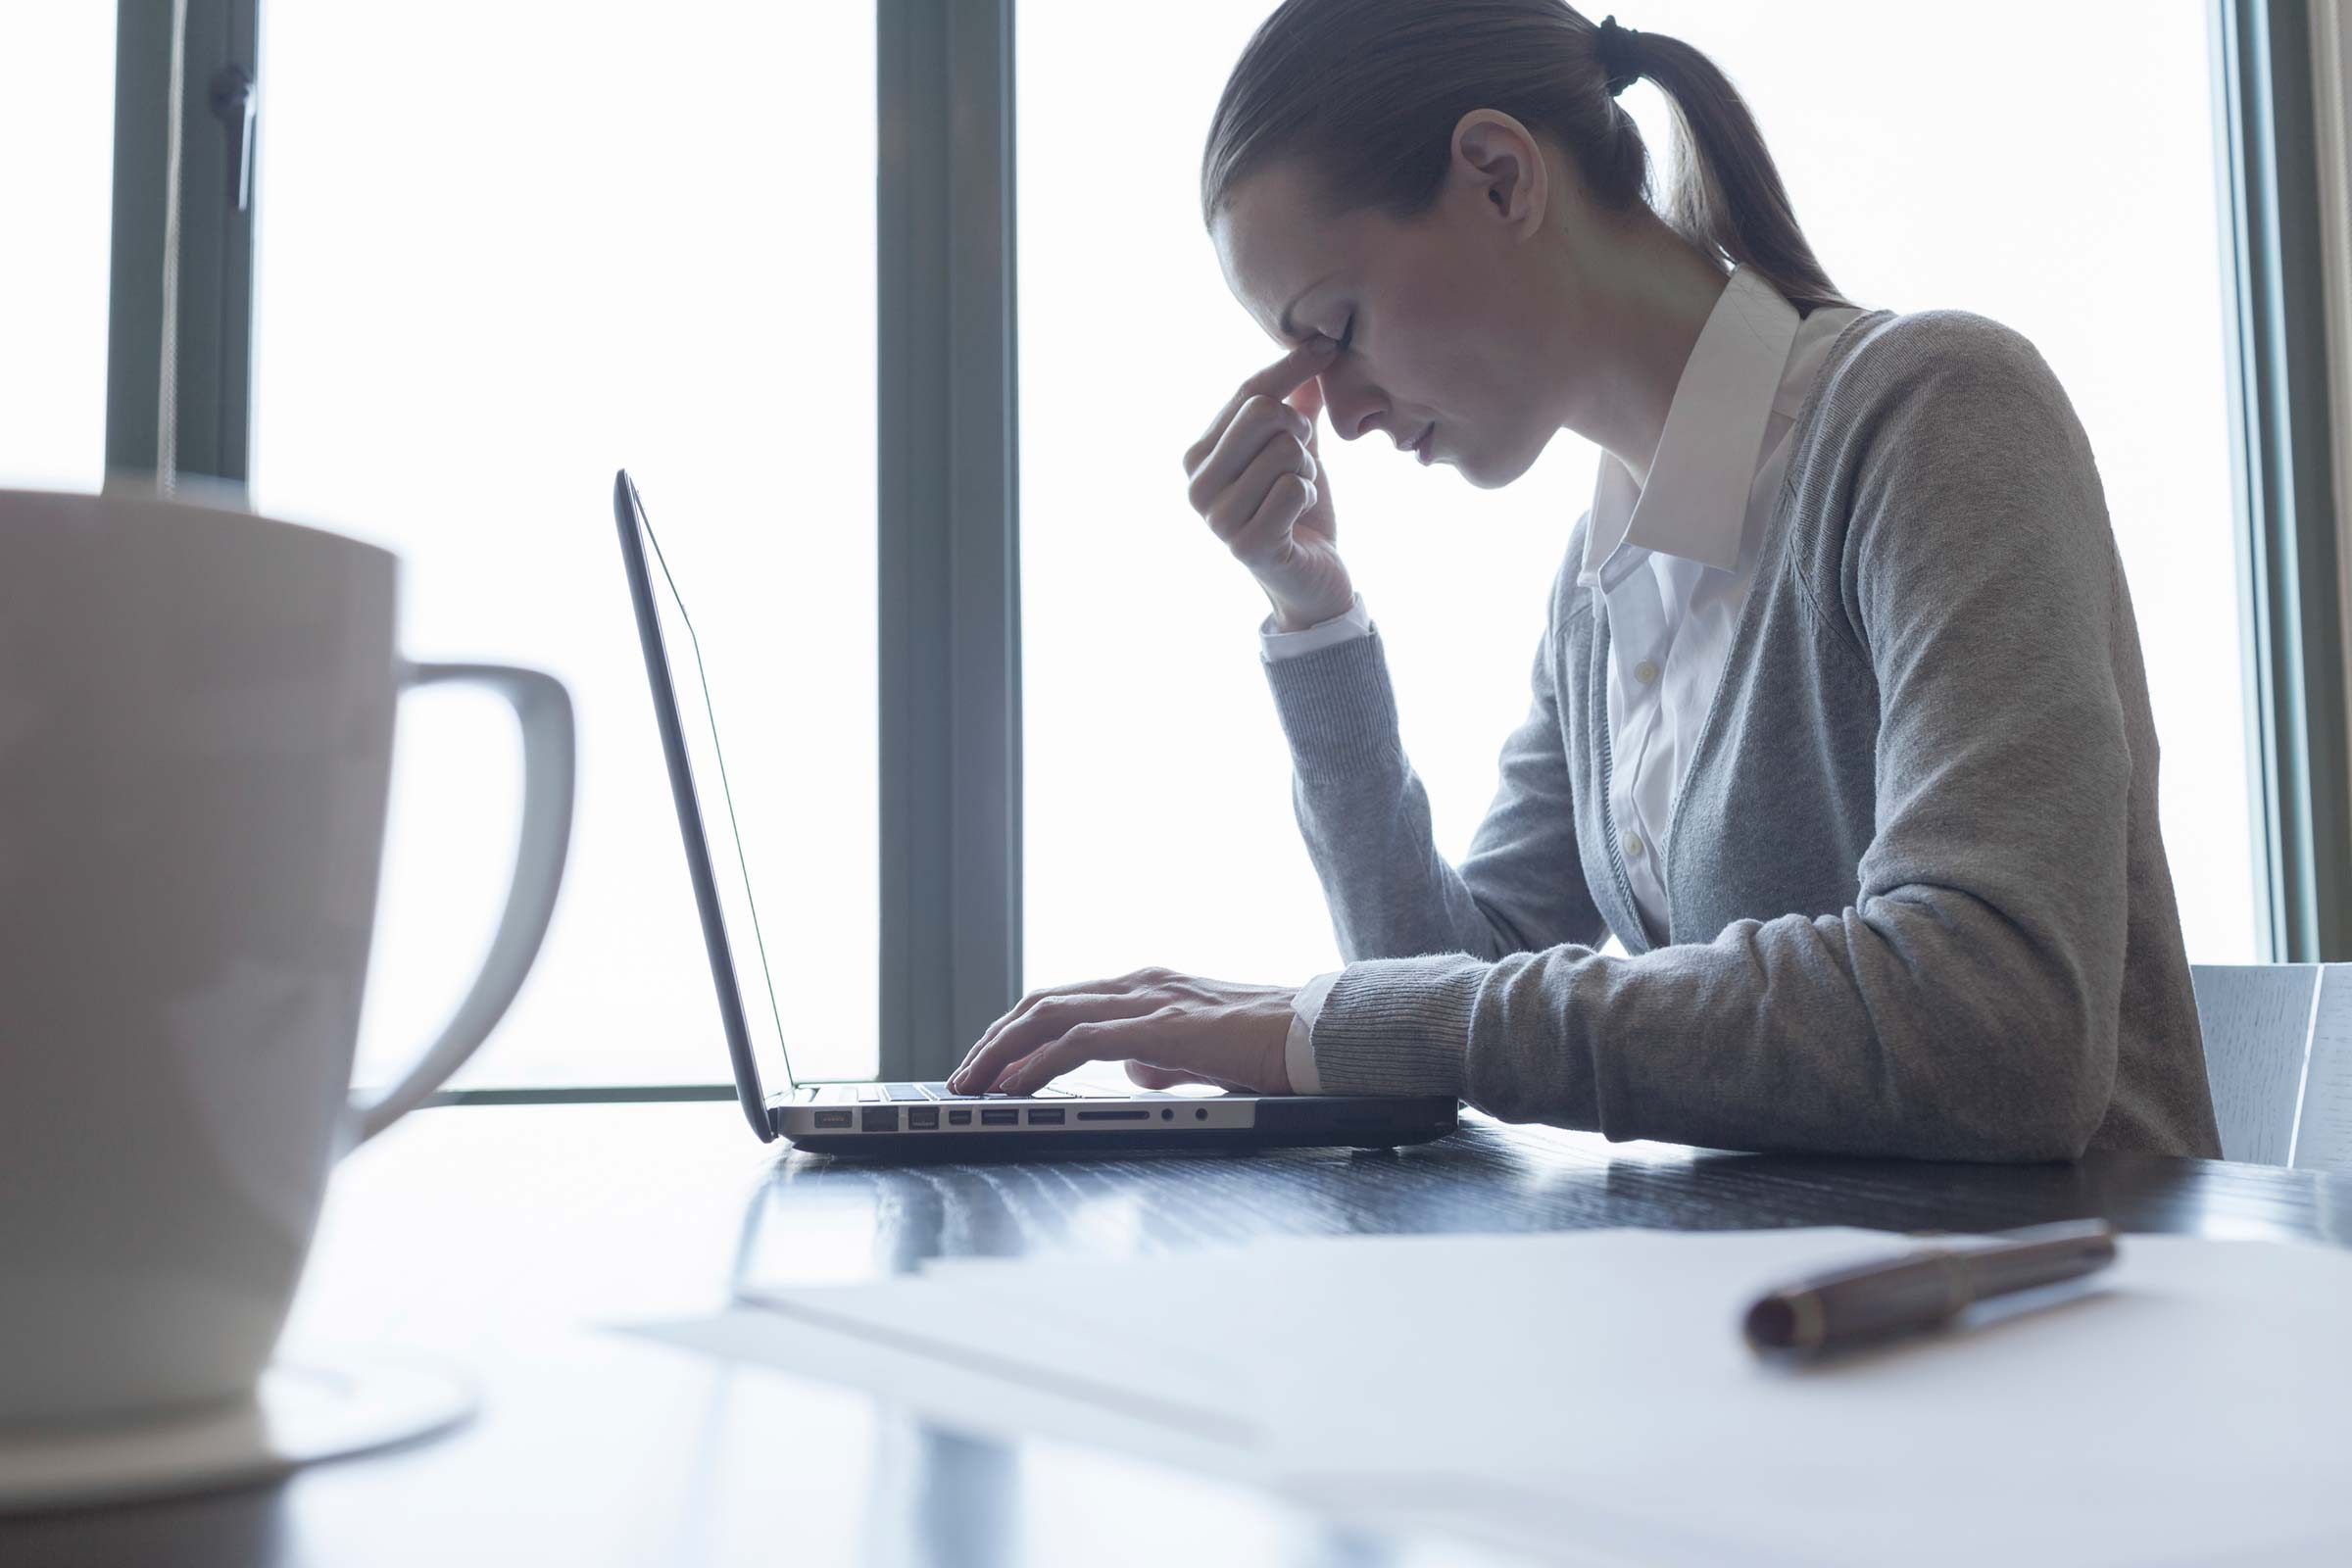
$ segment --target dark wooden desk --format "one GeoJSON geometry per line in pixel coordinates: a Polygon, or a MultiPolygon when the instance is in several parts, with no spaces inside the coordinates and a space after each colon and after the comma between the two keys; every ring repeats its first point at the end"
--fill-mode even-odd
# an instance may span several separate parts
{"type": "Polygon", "coordinates": [[[481,1417],[455,1437],[306,1472],[285,1486],[179,1502],[0,1522],[0,1564],[335,1564],[1062,1563],[1144,1560],[1363,1564],[1464,1561],[1454,1546],[1349,1533],[1252,1491],[1058,1443],[986,1443],[935,1428],[858,1394],[768,1371],[736,1368],[605,1330],[604,1325],[715,1310],[740,1273],[763,1280],[858,1277],[947,1254],[1149,1253],[1259,1234],[1850,1224],[1904,1229],[1977,1229],[2101,1214],[2132,1230],[2352,1242],[2352,1179],[2197,1161],[2099,1156],[2073,1167],[1987,1168],[1714,1154],[1480,1122],[1439,1145],[1394,1153],[1300,1152],[1246,1157],[887,1169],[775,1154],[753,1144],[731,1104],[427,1110],[355,1156],[338,1178],[287,1343],[403,1346],[470,1369],[484,1389],[481,1417]]]}

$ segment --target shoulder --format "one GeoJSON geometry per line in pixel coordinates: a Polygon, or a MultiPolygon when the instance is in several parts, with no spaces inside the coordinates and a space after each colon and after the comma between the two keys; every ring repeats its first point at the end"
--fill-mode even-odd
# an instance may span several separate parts
{"type": "Polygon", "coordinates": [[[1791,483],[1817,507],[1843,515],[1887,489],[1912,490],[1923,480],[2034,476],[2070,491],[2096,474],[2088,439],[2055,374],[2030,339],[2002,323],[1960,310],[1909,314],[1878,313],[1851,322],[1825,365],[1790,472],[1791,483]]]}
{"type": "Polygon", "coordinates": [[[2102,488],[2086,435],[2049,365],[2023,333],[1966,311],[1934,311],[1857,318],[1825,368],[1813,422],[1789,476],[1797,512],[1795,568],[1821,604],[1843,606],[1859,641],[1869,648],[1888,606],[1912,593],[1948,597],[1962,578],[2064,577],[2085,596],[2103,582],[2112,547],[2102,488]]]}
{"type": "Polygon", "coordinates": [[[2065,406],[2066,400],[2053,371],[2030,339],[2003,323],[1965,311],[1936,310],[1905,314],[1880,313],[1856,319],[1825,370],[1822,416],[1832,420],[1866,420],[1928,413],[1932,405],[1965,401],[1984,413],[2005,408],[2011,416],[2065,406]]]}

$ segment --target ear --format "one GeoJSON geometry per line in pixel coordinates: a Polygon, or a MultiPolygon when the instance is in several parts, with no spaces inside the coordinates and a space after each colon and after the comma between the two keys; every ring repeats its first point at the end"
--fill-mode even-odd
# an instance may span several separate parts
{"type": "Polygon", "coordinates": [[[1532,235],[1541,229],[1548,204],[1548,168],[1534,135],[1517,119],[1497,110],[1478,109],[1463,115],[1453,132],[1448,179],[1468,189],[1485,215],[1501,220],[1519,236],[1532,235]]]}

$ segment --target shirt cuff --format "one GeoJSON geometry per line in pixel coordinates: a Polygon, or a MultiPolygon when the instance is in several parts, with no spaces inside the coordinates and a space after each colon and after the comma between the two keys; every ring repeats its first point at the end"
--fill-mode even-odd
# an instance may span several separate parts
{"type": "Polygon", "coordinates": [[[1370,635],[1374,627],[1361,593],[1353,596],[1350,608],[1340,615],[1296,632],[1276,631],[1272,614],[1268,615],[1260,626],[1261,656],[1267,662],[1303,656],[1340,643],[1370,635]]]}
{"type": "Polygon", "coordinates": [[[1323,974],[1309,981],[1295,997],[1293,1013],[1286,1044],[1286,1068],[1293,1094],[1316,1095],[1322,1092],[1312,1047],[1313,1027],[1330,991],[1345,970],[1323,974]]]}

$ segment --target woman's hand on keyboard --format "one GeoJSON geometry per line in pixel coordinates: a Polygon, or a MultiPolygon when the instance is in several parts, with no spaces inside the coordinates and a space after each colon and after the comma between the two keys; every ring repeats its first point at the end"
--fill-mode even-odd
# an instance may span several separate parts
{"type": "Polygon", "coordinates": [[[948,1081],[953,1092],[1027,1094],[1086,1062],[1124,1060],[1130,1079],[1150,1090],[1196,1082],[1245,1092],[1292,1093],[1285,1057],[1297,987],[1239,984],[1147,968],[1119,978],[1085,982],[1032,993],[985,1032],[948,1081]]]}

